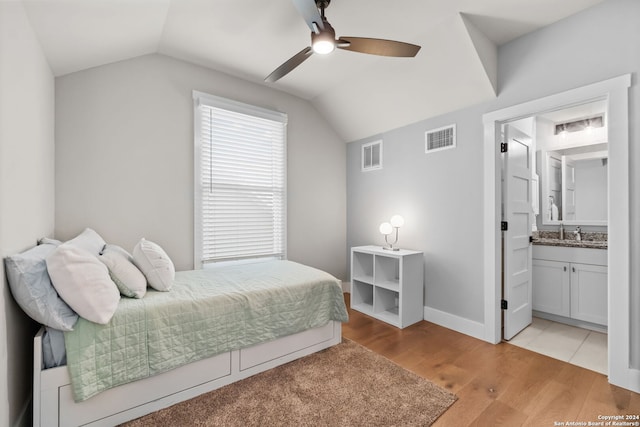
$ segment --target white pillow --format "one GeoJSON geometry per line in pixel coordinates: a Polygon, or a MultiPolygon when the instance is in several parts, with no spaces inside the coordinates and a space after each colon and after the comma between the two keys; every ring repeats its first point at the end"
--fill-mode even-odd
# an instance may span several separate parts
{"type": "Polygon", "coordinates": [[[104,250],[98,258],[102,262],[107,266],[111,278],[117,286],[121,294],[128,297],[141,298],[146,294],[147,280],[140,270],[133,264],[133,260],[130,254],[124,249],[117,245],[107,244],[104,250]]]}
{"type": "Polygon", "coordinates": [[[86,228],[84,231],[74,238],[64,243],[78,247],[87,251],[93,255],[98,256],[103,249],[106,243],[102,237],[96,232],[90,228],[86,228]]]}
{"type": "Polygon", "coordinates": [[[64,331],[72,331],[78,316],[60,297],[53,286],[47,271],[46,258],[54,252],[58,244],[43,243],[22,253],[5,258],[5,270],[13,296],[23,310],[36,321],[50,327],[64,331]]]}
{"type": "Polygon", "coordinates": [[[133,249],[133,261],[146,277],[150,286],[159,291],[170,291],[175,277],[175,268],[173,263],[164,250],[157,244],[142,238],[133,249]]]}
{"type": "Polygon", "coordinates": [[[38,245],[49,244],[57,246],[58,246],[63,243],[59,240],[46,237],[41,237],[37,242],[38,245]]]}
{"type": "Polygon", "coordinates": [[[82,317],[90,321],[101,324],[108,323],[117,309],[120,296],[117,286],[111,279],[107,268],[96,256],[79,247],[67,243],[59,246],[46,260],[48,272],[55,288],[64,301],[77,313],[82,317]]]}

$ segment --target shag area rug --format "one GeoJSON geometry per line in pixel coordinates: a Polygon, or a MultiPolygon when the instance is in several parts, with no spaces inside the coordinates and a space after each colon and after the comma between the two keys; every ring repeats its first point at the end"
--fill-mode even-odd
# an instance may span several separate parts
{"type": "Polygon", "coordinates": [[[456,396],[425,379],[402,368],[385,358],[345,338],[341,344],[240,381],[124,424],[128,427],[155,426],[382,426],[429,426],[456,401],[456,396]]]}

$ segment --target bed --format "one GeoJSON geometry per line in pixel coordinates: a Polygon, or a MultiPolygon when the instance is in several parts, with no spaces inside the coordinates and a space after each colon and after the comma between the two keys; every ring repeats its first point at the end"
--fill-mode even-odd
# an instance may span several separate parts
{"type": "Polygon", "coordinates": [[[337,344],[341,342],[341,322],[348,320],[340,282],[327,273],[289,261],[273,261],[248,265],[176,273],[174,286],[170,292],[149,291],[143,299],[122,298],[111,321],[103,326],[79,318],[73,332],[64,333],[68,365],[45,369],[43,354],[44,327],[34,338],[34,392],[33,396],[34,426],[112,426],[147,414],[337,344]]]}

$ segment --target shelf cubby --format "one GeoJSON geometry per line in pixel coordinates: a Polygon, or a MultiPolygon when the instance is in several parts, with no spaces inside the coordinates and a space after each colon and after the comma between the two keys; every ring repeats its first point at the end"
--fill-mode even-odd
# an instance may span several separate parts
{"type": "Polygon", "coordinates": [[[352,280],[351,306],[359,311],[366,313],[373,313],[374,295],[374,289],[372,284],[370,284],[356,280],[352,280]]]}
{"type": "Polygon", "coordinates": [[[374,258],[373,254],[363,253],[357,252],[352,254],[352,274],[354,279],[359,281],[368,283],[373,284],[374,278],[374,258]]]}
{"type": "Polygon", "coordinates": [[[399,323],[399,292],[393,291],[379,287],[375,287],[374,310],[373,308],[374,313],[384,319],[388,319],[389,323],[399,323]]]}

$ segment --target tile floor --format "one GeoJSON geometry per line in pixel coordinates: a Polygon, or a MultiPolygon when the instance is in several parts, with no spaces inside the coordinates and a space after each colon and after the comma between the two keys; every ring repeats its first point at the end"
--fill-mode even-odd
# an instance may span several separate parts
{"type": "Polygon", "coordinates": [[[509,343],[557,359],[607,375],[608,352],[607,347],[607,334],[596,332],[534,317],[533,323],[509,341],[509,343]]]}

